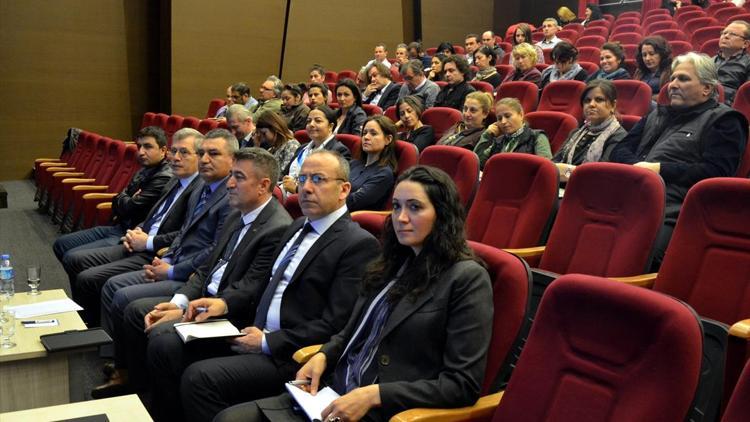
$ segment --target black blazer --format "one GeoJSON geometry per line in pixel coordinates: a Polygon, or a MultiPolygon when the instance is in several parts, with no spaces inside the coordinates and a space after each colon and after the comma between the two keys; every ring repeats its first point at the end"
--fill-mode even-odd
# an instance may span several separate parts
{"type": "MultiPolygon", "coordinates": [[[[347,161],[351,161],[351,153],[349,149],[343,144],[336,139],[334,138],[324,145],[323,149],[337,152],[343,156],[347,161]]],[[[294,154],[293,159],[289,161],[282,174],[288,176],[292,161],[297,159],[297,158],[304,148],[308,146],[309,142],[308,144],[302,145],[296,150],[294,154]]]]}
{"type": "MultiPolygon", "coordinates": [[[[196,175],[180,196],[171,207],[168,212],[163,218],[153,242],[154,252],[170,245],[171,241],[178,233],[186,217],[188,209],[187,205],[190,197],[195,189],[200,183],[200,176],[196,175]]],[[[178,177],[173,177],[167,184],[164,189],[160,198],[151,209],[139,226],[143,229],[145,224],[158,210],[164,202],[171,191],[180,183],[178,177]]]]}
{"type": "MultiPolygon", "coordinates": [[[[341,134],[350,134],[358,136],[361,136],[361,132],[364,124],[367,118],[365,111],[360,107],[355,105],[348,112],[345,119],[338,129],[336,133],[341,134]]],[[[342,109],[337,110],[337,118],[341,116],[342,109]]]]}
{"type": "Polygon", "coordinates": [[[163,189],[172,176],[172,171],[166,158],[155,167],[143,168],[137,171],[125,189],[114,197],[112,201],[112,221],[128,228],[133,228],[140,222],[144,220],[146,215],[160,197],[163,189]]]}
{"type": "Polygon", "coordinates": [[[396,104],[401,87],[401,85],[392,81],[381,95],[377,104],[376,105],[384,111],[389,107],[396,104]]]}
{"type": "MultiPolygon", "coordinates": [[[[276,199],[271,199],[267,206],[262,210],[250,227],[228,262],[220,282],[217,297],[221,295],[225,288],[230,285],[235,289],[252,288],[257,288],[258,281],[269,271],[273,263],[272,259],[281,237],[293,220],[276,199]]],[[[191,301],[207,295],[207,288],[211,281],[208,277],[211,271],[222,256],[235,230],[240,229],[243,225],[241,213],[235,209],[229,214],[216,246],[207,261],[194,273],[190,277],[187,283],[175,293],[185,295],[191,301]]]]}
{"type": "MultiPolygon", "coordinates": [[[[274,359],[280,364],[293,364],[292,355],[301,347],[325,342],[344,327],[357,297],[361,280],[367,263],[378,255],[379,242],[369,233],[353,222],[348,213],[336,221],[313,245],[304,256],[284,293],[281,308],[281,329],[264,336],[274,359]]],[[[271,277],[271,269],[259,281],[258,288],[246,289],[227,289],[221,294],[227,303],[230,319],[255,321],[255,306],[271,277]]],[[[271,267],[286,244],[302,226],[307,219],[303,217],[296,220],[286,231],[273,255],[271,267]]]]}
{"type": "MultiPolygon", "coordinates": [[[[373,362],[376,367],[382,407],[371,411],[380,415],[376,418],[386,420],[400,411],[417,407],[461,407],[473,404],[479,396],[486,366],[486,355],[491,336],[493,311],[492,290],[488,273],[475,261],[467,260],[455,264],[413,301],[407,295],[397,303],[385,324],[373,362]]],[[[360,296],[345,328],[321,348],[327,359],[327,372],[333,370],[373,297],[360,296]]]]}
{"type": "MultiPolygon", "coordinates": [[[[192,212],[197,204],[202,192],[205,182],[201,181],[194,190],[188,202],[188,211],[183,225],[178,234],[171,242],[170,249],[166,256],[172,256],[177,262],[173,261],[173,280],[187,280],[191,274],[199,268],[208,258],[218,240],[218,236],[221,232],[226,217],[230,210],[227,199],[226,177],[211,195],[198,215],[192,218],[192,212]],[[175,258],[174,253],[179,250],[179,255],[175,258]]],[[[171,236],[165,236],[166,240],[171,236]]]]}

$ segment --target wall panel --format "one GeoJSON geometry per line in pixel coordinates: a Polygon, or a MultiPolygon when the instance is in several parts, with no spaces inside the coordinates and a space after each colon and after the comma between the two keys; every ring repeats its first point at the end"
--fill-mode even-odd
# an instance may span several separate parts
{"type": "Polygon", "coordinates": [[[484,31],[492,29],[493,19],[493,2],[485,0],[465,0],[458,2],[428,1],[422,1],[422,32],[425,47],[436,47],[441,41],[447,41],[457,44],[463,45],[465,35],[469,33],[476,33],[480,35],[484,31]]]}

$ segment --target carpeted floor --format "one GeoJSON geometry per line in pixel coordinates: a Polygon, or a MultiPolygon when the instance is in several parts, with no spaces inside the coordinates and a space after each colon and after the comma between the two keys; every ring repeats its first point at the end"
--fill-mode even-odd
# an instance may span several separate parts
{"type": "MultiPolygon", "coordinates": [[[[16,272],[16,292],[22,293],[28,290],[25,280],[26,267],[33,264],[40,264],[42,268],[40,289],[64,289],[70,297],[69,279],[52,251],[52,244],[58,236],[57,226],[52,224],[49,216],[40,214],[33,199],[35,187],[31,180],[20,181],[3,181],[3,187],[8,191],[8,208],[0,210],[0,253],[9,253],[16,272]]],[[[92,399],[88,393],[95,386],[106,381],[100,370],[102,363],[96,351],[70,355],[70,400],[74,402],[92,399]]]]}

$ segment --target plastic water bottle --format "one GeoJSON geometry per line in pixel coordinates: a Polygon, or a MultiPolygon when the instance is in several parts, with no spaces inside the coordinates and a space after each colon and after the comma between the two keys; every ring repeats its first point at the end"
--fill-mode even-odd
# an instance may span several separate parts
{"type": "Polygon", "coordinates": [[[11,265],[10,260],[10,254],[4,254],[0,256],[0,286],[2,295],[7,297],[11,297],[15,294],[14,277],[14,271],[11,265]]]}

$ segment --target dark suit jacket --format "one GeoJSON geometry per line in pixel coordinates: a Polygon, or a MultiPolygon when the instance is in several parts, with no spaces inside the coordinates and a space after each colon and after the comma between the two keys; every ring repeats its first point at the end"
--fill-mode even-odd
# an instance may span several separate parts
{"type": "MultiPolygon", "coordinates": [[[[262,210],[250,227],[228,262],[221,279],[218,290],[218,297],[229,286],[235,289],[257,288],[258,280],[263,278],[269,272],[273,262],[274,253],[282,236],[293,220],[283,207],[276,199],[271,199],[267,206],[262,210]]],[[[207,295],[207,288],[211,281],[208,277],[216,264],[221,258],[234,232],[243,226],[241,213],[235,210],[229,214],[216,246],[207,261],[191,276],[186,284],[178,290],[175,294],[184,294],[191,301],[207,295]]]]}
{"type": "MultiPolygon", "coordinates": [[[[300,263],[284,293],[281,308],[281,329],[264,335],[275,361],[280,364],[292,362],[292,354],[302,347],[327,341],[344,327],[357,297],[361,280],[367,263],[378,255],[379,242],[370,234],[353,222],[348,213],[335,222],[309,249],[300,263]]],[[[271,277],[270,269],[260,281],[260,288],[244,290],[225,290],[222,295],[227,302],[229,313],[228,318],[235,320],[243,318],[252,322],[255,317],[255,306],[271,277]]],[[[303,217],[296,220],[287,230],[273,255],[274,263],[286,244],[307,220],[303,217]]]]}
{"type": "MultiPolygon", "coordinates": [[[[389,107],[396,104],[401,87],[401,85],[392,81],[381,95],[376,105],[384,111],[389,107]]],[[[372,104],[372,102],[368,102],[368,104],[372,104]]]]}
{"type": "MultiPolygon", "coordinates": [[[[201,195],[205,182],[201,181],[196,187],[188,201],[188,211],[184,223],[179,232],[171,242],[170,249],[166,256],[171,257],[173,265],[173,280],[187,280],[191,273],[198,269],[208,258],[217,242],[225,219],[230,210],[228,203],[225,178],[211,195],[199,214],[194,217],[192,215],[201,195]],[[175,256],[176,250],[180,253],[175,256]]],[[[169,240],[170,236],[165,235],[165,240],[169,240]]]]}
{"type": "MultiPolygon", "coordinates": [[[[455,264],[413,301],[408,295],[397,303],[386,321],[372,365],[376,367],[382,407],[374,410],[386,420],[398,412],[415,407],[458,407],[472,405],[479,396],[486,363],[486,355],[491,336],[493,311],[492,290],[488,274],[478,263],[468,260],[455,264]]],[[[373,297],[360,296],[345,328],[320,349],[327,357],[327,370],[332,372],[373,297]]]]}
{"type": "Polygon", "coordinates": [[[468,94],[476,90],[466,81],[463,81],[455,86],[447,85],[440,90],[435,102],[435,106],[444,107],[448,107],[456,109],[460,111],[463,109],[465,99],[468,94]]]}
{"type": "Polygon", "coordinates": [[[136,172],[123,192],[121,192],[114,197],[112,201],[112,221],[127,228],[134,228],[136,224],[144,220],[146,215],[161,195],[164,187],[168,182],[172,176],[172,171],[166,159],[155,167],[143,168],[136,172]]]}
{"type": "MultiPolygon", "coordinates": [[[[200,177],[196,176],[177,199],[163,218],[153,242],[154,252],[167,247],[178,233],[186,217],[188,209],[188,201],[194,190],[200,183],[200,177]]],[[[164,202],[171,191],[180,183],[178,177],[173,177],[166,185],[161,196],[151,209],[144,219],[138,226],[145,230],[145,224],[159,209],[164,202]]]]}
{"type": "MultiPolygon", "coordinates": [[[[336,139],[334,138],[324,145],[323,149],[337,152],[343,156],[347,161],[351,161],[351,153],[347,147],[336,139]]],[[[308,144],[300,146],[294,153],[294,157],[285,168],[283,172],[284,175],[288,175],[291,164],[293,160],[296,160],[299,155],[308,144]]]]}
{"type": "MultiPolygon", "coordinates": [[[[339,134],[351,134],[357,136],[361,136],[361,132],[364,124],[367,118],[366,112],[360,107],[355,105],[348,112],[344,120],[336,132],[339,134]]],[[[337,110],[337,118],[342,114],[342,109],[337,110]]]]}

